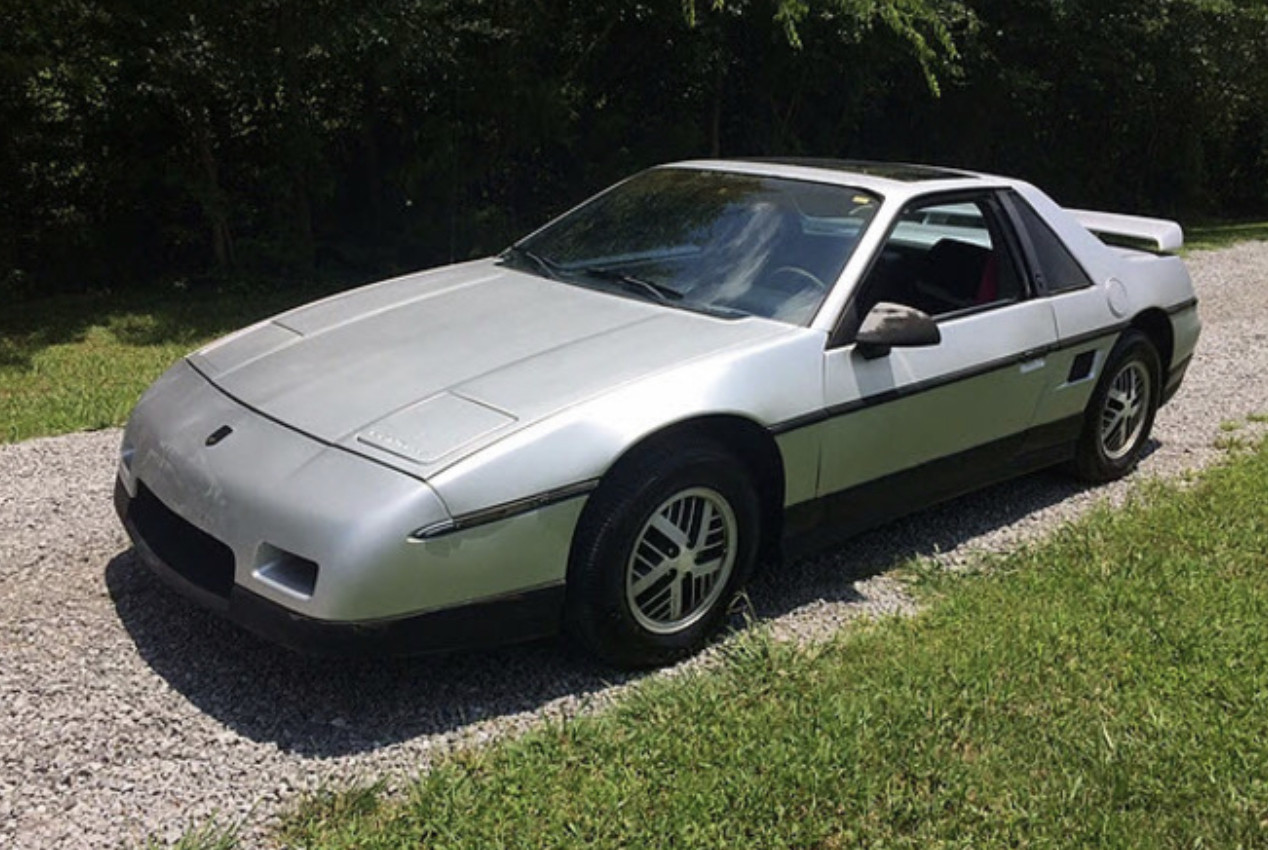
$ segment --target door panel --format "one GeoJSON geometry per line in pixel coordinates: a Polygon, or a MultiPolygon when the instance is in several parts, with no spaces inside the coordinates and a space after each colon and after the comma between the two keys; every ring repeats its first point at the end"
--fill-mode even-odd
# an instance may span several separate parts
{"type": "MultiPolygon", "coordinates": [[[[936,346],[892,350],[889,355],[870,361],[857,354],[853,345],[826,352],[825,393],[830,419],[820,424],[822,443],[818,495],[825,495],[934,460],[1021,433],[1031,426],[1049,378],[1047,351],[1056,341],[1056,326],[1047,300],[1026,300],[939,322],[943,340],[936,346]]],[[[997,458],[1003,465],[1011,459],[1011,454],[997,458]]]]}

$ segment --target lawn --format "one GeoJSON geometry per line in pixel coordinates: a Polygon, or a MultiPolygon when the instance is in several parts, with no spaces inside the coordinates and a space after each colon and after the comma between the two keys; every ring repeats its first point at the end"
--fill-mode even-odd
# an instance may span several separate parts
{"type": "Polygon", "coordinates": [[[1185,249],[1189,251],[1196,250],[1216,250],[1247,241],[1268,241],[1268,221],[1213,223],[1187,227],[1185,234],[1185,249]]]}
{"type": "Polygon", "coordinates": [[[311,798],[290,817],[279,839],[287,845],[313,848],[646,846],[963,847],[1247,847],[1268,845],[1268,503],[1267,443],[1208,474],[1197,486],[1151,485],[1123,511],[1100,510],[1038,545],[955,576],[913,564],[899,571],[929,603],[922,615],[849,628],[830,644],[806,649],[778,643],[759,629],[734,639],[718,669],[645,681],[612,710],[576,721],[555,723],[516,741],[457,756],[418,782],[404,797],[386,798],[373,787],[311,798]]]}
{"type": "Polygon", "coordinates": [[[230,331],[322,294],[321,290],[266,290],[241,288],[186,291],[171,288],[156,294],[98,294],[67,296],[17,304],[0,312],[0,443],[121,424],[144,389],[170,364],[199,345],[230,331]]]}

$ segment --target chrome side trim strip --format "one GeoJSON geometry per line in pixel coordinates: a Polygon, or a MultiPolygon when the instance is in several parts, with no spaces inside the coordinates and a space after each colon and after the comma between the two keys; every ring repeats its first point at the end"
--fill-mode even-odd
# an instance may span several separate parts
{"type": "Polygon", "coordinates": [[[1076,347],[1103,337],[1117,335],[1131,327],[1131,322],[1125,321],[1104,328],[1084,333],[1061,340],[1058,344],[1051,346],[1050,351],[1054,352],[1065,349],[1076,347]]]}
{"type": "Polygon", "coordinates": [[[599,479],[588,479],[548,491],[464,514],[419,529],[410,534],[408,539],[415,542],[434,539],[475,527],[499,521],[589,494],[599,485],[599,479]]]}
{"type": "Polygon", "coordinates": [[[1192,297],[1176,305],[1166,308],[1166,312],[1170,315],[1182,312],[1195,307],[1199,304],[1197,297],[1192,297]]]}

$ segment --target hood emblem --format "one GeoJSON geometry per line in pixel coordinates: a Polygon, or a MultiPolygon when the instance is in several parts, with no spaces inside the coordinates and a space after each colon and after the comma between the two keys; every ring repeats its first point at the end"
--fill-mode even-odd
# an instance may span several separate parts
{"type": "Polygon", "coordinates": [[[223,425],[208,436],[205,441],[206,446],[211,447],[216,445],[233,433],[233,429],[227,425],[223,425]]]}

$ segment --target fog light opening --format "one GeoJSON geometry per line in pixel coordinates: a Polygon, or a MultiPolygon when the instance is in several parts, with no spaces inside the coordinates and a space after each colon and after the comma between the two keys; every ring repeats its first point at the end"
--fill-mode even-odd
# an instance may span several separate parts
{"type": "Polygon", "coordinates": [[[312,597],[318,577],[319,567],[315,562],[265,543],[261,548],[260,559],[263,563],[253,571],[253,577],[269,585],[298,598],[307,599],[312,597]]]}

